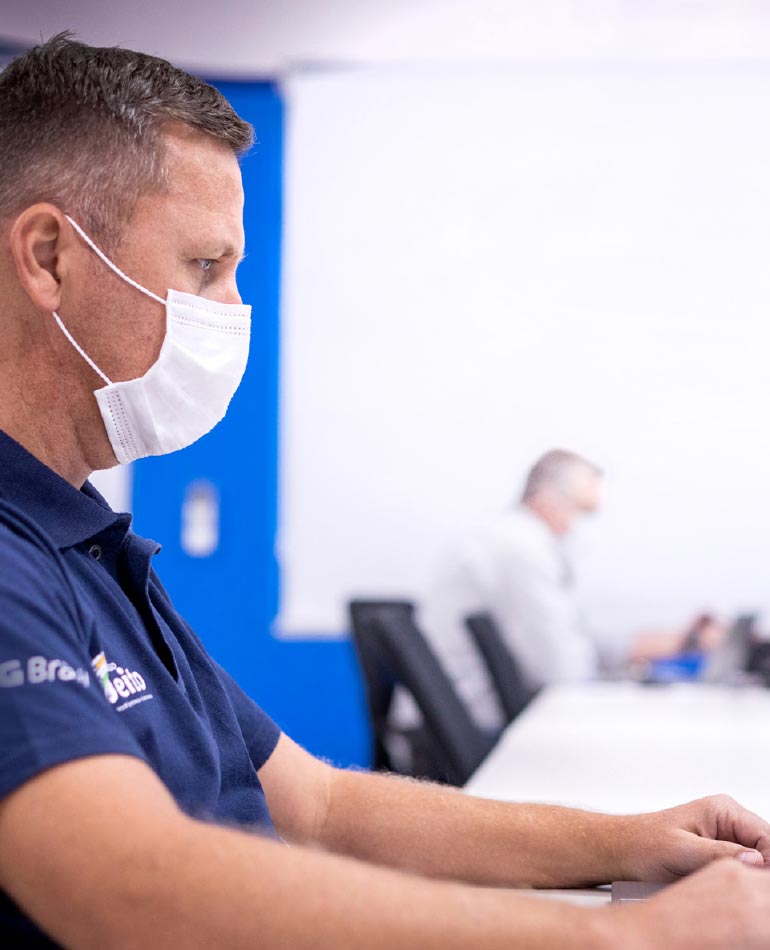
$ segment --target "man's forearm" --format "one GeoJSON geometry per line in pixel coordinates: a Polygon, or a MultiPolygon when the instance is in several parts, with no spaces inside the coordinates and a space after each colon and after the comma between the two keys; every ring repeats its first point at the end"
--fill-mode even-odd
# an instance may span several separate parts
{"type": "MultiPolygon", "coordinates": [[[[214,946],[236,950],[258,946],[264,950],[290,947],[294,950],[410,950],[457,950],[475,948],[570,948],[590,950],[615,946],[610,938],[611,912],[584,909],[504,891],[425,879],[304,848],[287,848],[227,830],[209,827],[198,828],[169,860],[168,869],[142,897],[143,908],[153,922],[146,940],[127,941],[126,950],[150,946],[176,946],[191,950],[214,946]]],[[[109,946],[122,947],[117,932],[109,946]]]]}
{"type": "Polygon", "coordinates": [[[335,771],[327,816],[320,837],[324,847],[375,862],[403,868],[422,874],[477,883],[543,887],[591,885],[606,882],[621,876],[618,840],[623,833],[624,819],[552,806],[503,803],[471,798],[456,790],[390,776],[335,771]]]}
{"type": "Polygon", "coordinates": [[[126,757],[104,757],[70,763],[42,774],[0,803],[0,886],[59,943],[75,950],[144,950],[148,947],[219,948],[338,950],[501,948],[598,948],[615,946],[607,935],[617,918],[611,911],[587,910],[497,890],[426,879],[312,849],[292,847],[256,835],[199,822],[181,814],[163,786],[144,764],[126,757]]]}

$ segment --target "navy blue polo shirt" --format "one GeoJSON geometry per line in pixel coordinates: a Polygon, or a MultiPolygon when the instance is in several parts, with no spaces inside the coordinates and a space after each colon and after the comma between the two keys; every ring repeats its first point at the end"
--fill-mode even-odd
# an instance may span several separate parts
{"type": "MultiPolygon", "coordinates": [[[[155,771],[185,812],[200,819],[247,825],[275,834],[257,771],[273,752],[280,734],[278,727],[209,656],[198,638],[174,608],[150,564],[159,545],[130,531],[131,515],[114,513],[89,482],[79,492],[0,430],[0,799],[53,765],[93,755],[120,754],[138,757],[155,771]]],[[[53,943],[0,891],[0,947],[54,947],[53,943]]]]}

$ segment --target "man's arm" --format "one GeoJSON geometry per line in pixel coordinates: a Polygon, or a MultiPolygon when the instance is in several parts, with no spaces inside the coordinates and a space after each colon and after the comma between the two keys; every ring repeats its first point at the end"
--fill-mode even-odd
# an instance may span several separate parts
{"type": "Polygon", "coordinates": [[[291,847],[247,833],[198,822],[183,815],[148,765],[130,757],[104,756],[73,761],[42,773],[0,802],[0,886],[58,942],[74,950],[144,950],[148,947],[183,947],[187,950],[291,947],[295,950],[343,950],[493,948],[628,948],[632,950],[724,950],[766,947],[770,941],[770,878],[733,861],[718,862],[638,910],[586,909],[501,890],[425,879],[300,846],[291,847]]]}
{"type": "Polygon", "coordinates": [[[397,777],[334,769],[309,755],[284,735],[260,775],[278,832],[289,840],[319,844],[329,850],[432,877],[454,879],[476,884],[542,887],[587,886],[619,879],[673,880],[719,857],[733,857],[748,851],[747,862],[770,863],[770,826],[726,797],[718,796],[658,813],[636,816],[611,816],[546,805],[513,804],[470,797],[454,789],[397,777]]]}
{"type": "Polygon", "coordinates": [[[75,950],[144,950],[148,947],[220,948],[224,950],[285,948],[325,950],[372,948],[528,948],[551,947],[598,948],[611,945],[611,917],[597,912],[520,897],[510,892],[426,880],[306,848],[286,846],[258,836],[195,821],[182,814],[154,773],[136,758],[107,756],[80,760],[48,770],[10,795],[0,805],[0,886],[59,943],[75,950]]]}

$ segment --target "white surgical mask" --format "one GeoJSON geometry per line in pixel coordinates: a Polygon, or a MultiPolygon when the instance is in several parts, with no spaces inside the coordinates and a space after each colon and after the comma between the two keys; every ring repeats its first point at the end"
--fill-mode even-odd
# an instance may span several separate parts
{"type": "Polygon", "coordinates": [[[98,367],[71,335],[56,312],[52,313],[67,338],[105,383],[95,394],[111,445],[119,463],[124,464],[146,456],[167,454],[188,446],[210,431],[223,417],[245,371],[250,339],[250,306],[221,304],[191,294],[169,290],[165,301],[127,276],[100,250],[73,219],[67,216],[75,231],[120,278],[166,308],[166,334],[157,360],[142,377],[122,382],[112,382],[98,367]]]}

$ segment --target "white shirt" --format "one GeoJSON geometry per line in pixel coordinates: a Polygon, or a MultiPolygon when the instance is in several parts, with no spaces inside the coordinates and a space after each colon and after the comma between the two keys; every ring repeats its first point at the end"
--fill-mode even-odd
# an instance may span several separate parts
{"type": "Polygon", "coordinates": [[[557,681],[584,680],[596,674],[598,667],[597,649],[585,631],[576,600],[572,574],[562,543],[544,522],[526,506],[520,506],[478,527],[445,561],[423,603],[418,622],[476,722],[486,729],[503,725],[503,713],[484,662],[464,624],[464,618],[473,612],[488,611],[494,618],[523,673],[533,686],[557,681]]]}

